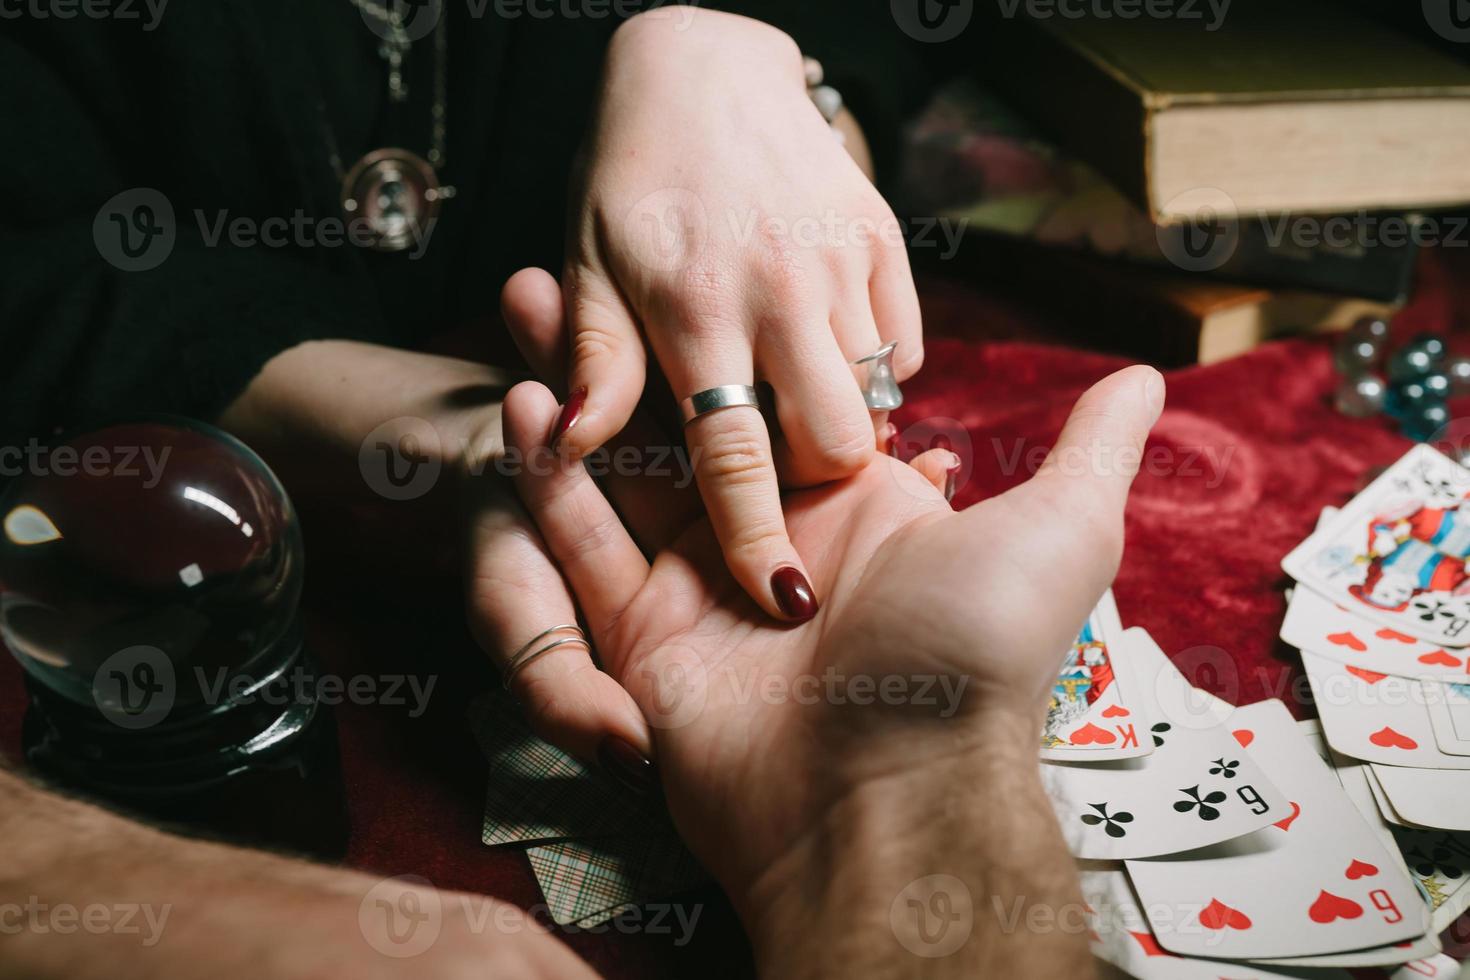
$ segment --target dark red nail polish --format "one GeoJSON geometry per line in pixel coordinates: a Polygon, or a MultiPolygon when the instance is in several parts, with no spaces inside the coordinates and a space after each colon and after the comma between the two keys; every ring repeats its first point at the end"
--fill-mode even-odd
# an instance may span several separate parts
{"type": "Polygon", "coordinates": [[[579,421],[587,398],[588,390],[584,385],[571,392],[553,429],[549,445],[552,450],[556,450],[561,440],[570,429],[579,421]]]}
{"type": "Polygon", "coordinates": [[[962,462],[957,459],[948,470],[947,468],[944,492],[946,502],[951,502],[957,491],[957,479],[962,467],[962,462]]]}
{"type": "Polygon", "coordinates": [[[610,735],[605,737],[600,744],[598,751],[599,760],[605,770],[626,788],[635,793],[645,795],[655,790],[658,780],[654,764],[631,744],[622,738],[610,735]]]}
{"type": "Polygon", "coordinates": [[[799,569],[789,566],[777,569],[770,580],[774,597],[779,608],[786,617],[798,622],[803,622],[812,618],[818,611],[819,605],[809,582],[799,569]]]}

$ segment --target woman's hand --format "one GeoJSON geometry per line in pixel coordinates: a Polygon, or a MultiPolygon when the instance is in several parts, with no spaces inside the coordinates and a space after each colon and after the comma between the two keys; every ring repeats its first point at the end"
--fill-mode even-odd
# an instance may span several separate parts
{"type": "Polygon", "coordinates": [[[703,500],[729,569],[767,614],[789,620],[806,619],[817,609],[802,559],[789,540],[777,484],[811,486],[853,474],[874,456],[874,425],[849,363],[897,339],[895,374],[902,381],[917,371],[922,359],[919,311],[902,236],[891,211],[807,97],[801,54],[792,39],[761,22],[700,9],[677,18],[660,11],[633,18],[618,31],[609,49],[601,106],[587,145],[563,284],[572,332],[568,402],[555,427],[555,446],[575,457],[602,445],[624,428],[645,389],[647,343],[677,401],[714,386],[766,382],[773,388],[780,433],[769,433],[760,414],[747,408],[717,412],[694,420],[685,430],[703,500]]]}
{"type": "MultiPolygon", "coordinates": [[[[1064,649],[1114,574],[1122,547],[1122,512],[1133,473],[1090,465],[1140,448],[1163,403],[1158,373],[1136,367],[1106,379],[1082,397],[1044,469],[1027,484],[956,514],[929,481],[887,457],[844,482],[786,497],[787,524],[827,602],[813,621],[795,628],[772,624],[728,581],[712,526],[671,502],[668,521],[644,528],[650,563],[581,466],[517,475],[518,489],[585,613],[604,667],[629,690],[654,728],[657,764],[679,829],[735,899],[771,974],[801,974],[821,955],[830,973],[845,965],[875,973],[874,961],[902,951],[890,910],[921,875],[949,874],[979,906],[989,893],[1055,906],[1079,900],[1071,865],[1036,778],[1036,752],[1047,690],[1064,649]]],[[[1046,975],[1086,963],[1085,946],[1077,935],[1013,936],[992,928],[961,956],[925,963],[970,975],[1013,975],[1022,960],[1046,975]]],[[[546,388],[525,384],[511,391],[505,406],[507,444],[527,453],[542,445],[559,408],[546,388]]],[[[676,500],[668,488],[648,479],[644,498],[676,500]]]]}

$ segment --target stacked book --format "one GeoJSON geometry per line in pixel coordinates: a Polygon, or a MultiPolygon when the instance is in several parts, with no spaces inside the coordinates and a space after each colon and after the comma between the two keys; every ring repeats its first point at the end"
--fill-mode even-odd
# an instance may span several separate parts
{"type": "Polygon", "coordinates": [[[964,231],[911,242],[916,260],[1015,288],[1027,301],[1047,303],[1092,346],[1140,355],[1160,363],[1212,362],[1241,352],[1278,333],[1337,328],[1365,315],[1389,316],[1410,294],[1417,254],[1424,244],[1470,245],[1470,224],[1460,212],[1470,193],[1470,67],[1435,48],[1333,4],[1236,0],[1218,18],[1070,16],[1058,5],[1049,16],[1028,16],[1026,3],[975,27],[977,70],[943,88],[908,133],[901,209],[964,231]]]}

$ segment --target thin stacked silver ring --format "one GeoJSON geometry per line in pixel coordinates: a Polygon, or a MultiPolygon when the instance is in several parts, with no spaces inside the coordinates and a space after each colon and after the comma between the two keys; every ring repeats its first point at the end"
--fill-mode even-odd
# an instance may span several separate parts
{"type": "Polygon", "coordinates": [[[579,645],[591,653],[591,647],[580,627],[574,624],[563,624],[546,629],[529,640],[511,656],[504,669],[502,682],[505,689],[509,690],[515,676],[530,663],[555,649],[569,645],[579,645]],[[540,647],[536,646],[539,642],[559,633],[570,633],[575,635],[554,639],[540,647]]]}

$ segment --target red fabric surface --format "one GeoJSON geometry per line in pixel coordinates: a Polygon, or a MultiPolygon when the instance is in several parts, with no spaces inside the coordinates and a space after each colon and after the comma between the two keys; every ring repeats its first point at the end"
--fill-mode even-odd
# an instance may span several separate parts
{"type": "MultiPolygon", "coordinates": [[[[1125,624],[1145,626],[1200,685],[1240,704],[1280,695],[1298,715],[1311,715],[1294,656],[1275,639],[1284,610],[1279,559],[1311,529],[1321,506],[1345,501],[1372,468],[1389,463],[1409,446],[1384,419],[1350,420],[1330,407],[1333,376],[1327,339],[1276,342],[1230,362],[1171,373],[1168,403],[1127,511],[1127,549],[1115,590],[1125,624]]],[[[541,899],[522,854],[479,844],[485,765],[464,724],[464,705],[492,679],[460,628],[453,602],[425,603],[367,583],[313,552],[307,638],[328,671],[340,674],[411,671],[438,679],[426,713],[414,719],[405,707],[344,705],[337,714],[353,830],[345,863],[381,875],[416,873],[443,887],[493,895],[528,907],[541,899]]],[[[939,280],[924,281],[928,366],[907,388],[908,402],[897,419],[908,440],[924,444],[934,431],[947,431],[968,459],[957,503],[963,506],[1024,479],[1084,387],[1125,362],[1055,346],[992,338],[1034,335],[1024,310],[994,302],[978,291],[939,280]]],[[[692,943],[679,948],[670,935],[567,935],[566,941],[608,977],[749,976],[749,956],[738,923],[714,888],[682,899],[703,906],[692,943]]],[[[1448,329],[1458,314],[1465,294],[1449,287],[1450,271],[1437,255],[1424,263],[1418,297],[1396,330],[1448,329]]],[[[0,656],[0,748],[16,754],[23,701],[18,665],[0,656]]]]}

